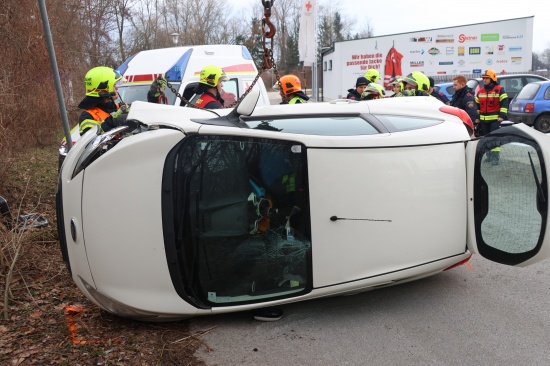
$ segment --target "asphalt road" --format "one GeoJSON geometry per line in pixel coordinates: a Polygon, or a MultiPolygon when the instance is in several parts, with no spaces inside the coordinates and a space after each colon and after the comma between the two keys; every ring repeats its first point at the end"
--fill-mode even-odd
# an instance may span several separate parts
{"type": "Polygon", "coordinates": [[[192,319],[190,323],[194,333],[216,327],[202,337],[210,349],[203,348],[196,354],[209,365],[229,366],[234,365],[377,365],[500,365],[550,365],[550,260],[525,268],[514,268],[493,263],[475,255],[468,266],[463,266],[423,280],[346,297],[342,296],[285,305],[283,318],[275,323],[254,321],[250,312],[219,315],[192,319]]]}

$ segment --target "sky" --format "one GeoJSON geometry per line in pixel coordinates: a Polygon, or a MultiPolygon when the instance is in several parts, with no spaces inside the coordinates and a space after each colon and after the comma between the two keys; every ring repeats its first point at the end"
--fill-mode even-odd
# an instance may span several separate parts
{"type": "MultiPolygon", "coordinates": [[[[340,3],[341,12],[347,16],[355,20],[358,25],[357,32],[363,27],[359,24],[367,18],[375,36],[379,36],[457,26],[534,16],[533,39],[533,52],[540,53],[550,47],[550,13],[543,8],[544,0],[496,1],[463,0],[459,1],[435,1],[383,0],[372,1],[366,0],[329,0],[340,3]]],[[[262,4],[262,0],[227,0],[233,7],[235,11],[244,11],[262,4]]],[[[318,0],[319,4],[329,3],[327,0],[318,0]]],[[[274,0],[273,7],[277,7],[278,1],[274,0]]]]}

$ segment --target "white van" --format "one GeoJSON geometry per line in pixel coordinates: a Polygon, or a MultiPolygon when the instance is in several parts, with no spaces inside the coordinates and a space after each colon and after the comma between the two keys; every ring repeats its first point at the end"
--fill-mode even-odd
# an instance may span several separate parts
{"type": "MultiPolygon", "coordinates": [[[[196,45],[142,51],[127,59],[117,70],[120,74],[124,76],[119,85],[118,92],[121,98],[125,103],[130,104],[136,100],[147,101],[147,93],[152,82],[161,74],[186,100],[192,100],[193,91],[199,80],[200,71],[204,66],[213,65],[221,67],[230,79],[224,82],[224,90],[229,96],[226,100],[227,105],[241,96],[252,83],[258,72],[253,60],[247,48],[240,45],[196,45]]],[[[259,105],[270,105],[269,98],[261,77],[253,87],[260,91],[259,105]]],[[[170,89],[166,88],[165,93],[168,99],[168,104],[175,105],[183,105],[180,100],[170,89]]]]}

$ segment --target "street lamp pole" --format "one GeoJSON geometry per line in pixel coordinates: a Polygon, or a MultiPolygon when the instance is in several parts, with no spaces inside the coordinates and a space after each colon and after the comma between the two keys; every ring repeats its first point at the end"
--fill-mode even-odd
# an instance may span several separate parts
{"type": "Polygon", "coordinates": [[[176,32],[169,35],[172,37],[172,41],[174,45],[175,46],[179,45],[178,44],[180,34],[176,32]]]}

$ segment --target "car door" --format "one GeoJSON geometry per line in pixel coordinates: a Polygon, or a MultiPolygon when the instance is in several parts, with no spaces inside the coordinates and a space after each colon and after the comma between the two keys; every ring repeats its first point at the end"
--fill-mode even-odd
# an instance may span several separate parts
{"type": "Polygon", "coordinates": [[[467,244],[470,250],[492,261],[512,266],[526,266],[550,258],[550,238],[545,234],[548,223],[548,181],[546,165],[550,158],[550,141],[547,136],[523,124],[519,124],[500,129],[478,140],[468,143],[466,150],[468,193],[468,227],[467,244]]]}

